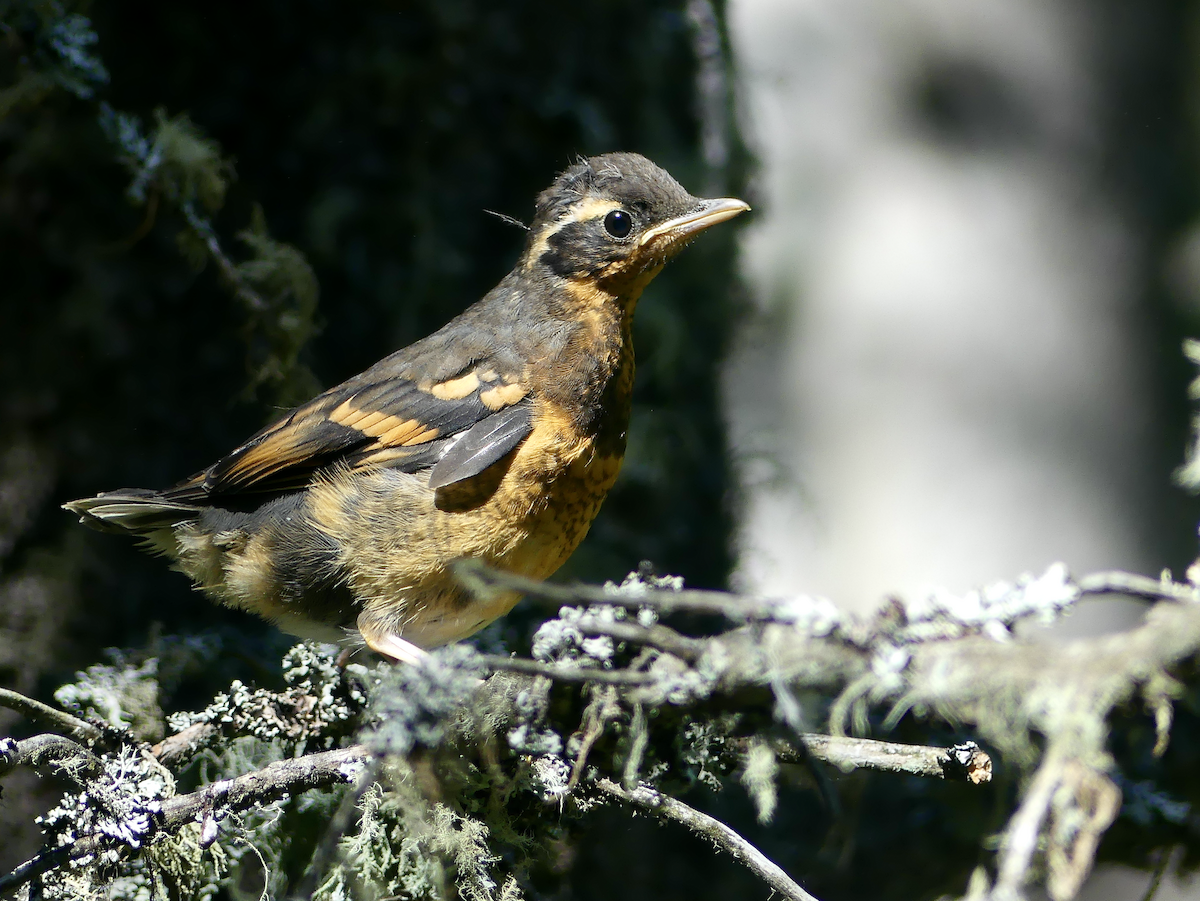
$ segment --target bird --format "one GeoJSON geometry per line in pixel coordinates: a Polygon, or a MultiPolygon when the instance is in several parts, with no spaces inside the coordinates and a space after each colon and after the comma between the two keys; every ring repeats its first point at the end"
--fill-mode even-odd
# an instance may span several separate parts
{"type": "Polygon", "coordinates": [[[121,489],[63,504],[89,527],[134,536],[150,551],[167,557],[204,593],[220,603],[259,615],[296,637],[340,644],[346,654],[366,647],[393,661],[417,663],[432,649],[467,637],[511,610],[521,597],[513,591],[476,598],[453,576],[454,561],[471,558],[535,580],[553,575],[581,542],[617,477],[624,456],[635,370],[631,325],[638,297],[669,260],[704,230],[750,209],[742,199],[694,197],[663,169],[639,154],[619,151],[577,160],[540,193],[515,267],[495,288],[443,327],[295,408],[199,473],[165,490],[121,489]]]}

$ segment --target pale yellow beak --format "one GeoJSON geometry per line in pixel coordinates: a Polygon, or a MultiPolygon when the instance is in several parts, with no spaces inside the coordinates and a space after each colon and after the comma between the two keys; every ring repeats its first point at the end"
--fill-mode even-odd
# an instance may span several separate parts
{"type": "Polygon", "coordinates": [[[750,209],[749,205],[741,200],[733,198],[720,198],[704,201],[701,208],[685,215],[664,222],[646,231],[639,240],[639,247],[667,237],[672,243],[689,237],[712,226],[730,219],[750,209]]]}

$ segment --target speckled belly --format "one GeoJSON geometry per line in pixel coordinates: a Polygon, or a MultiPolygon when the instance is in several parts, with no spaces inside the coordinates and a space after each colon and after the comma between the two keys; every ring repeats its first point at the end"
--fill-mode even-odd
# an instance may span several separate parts
{"type": "Polygon", "coordinates": [[[622,461],[620,457],[609,456],[574,462],[565,472],[547,486],[546,500],[540,505],[541,509],[527,520],[527,536],[510,550],[491,559],[499,566],[510,571],[541,579],[553,574],[567,559],[586,535],[608,492],[616,480],[622,461]]]}
{"type": "Polygon", "coordinates": [[[424,475],[385,470],[313,490],[309,506],[317,526],[337,545],[341,577],[355,597],[355,606],[380,627],[428,649],[468,636],[510,610],[520,597],[511,593],[482,600],[471,596],[455,579],[448,565],[458,558],[484,559],[500,568],[535,578],[545,578],[557,570],[582,541],[620,470],[621,457],[596,455],[589,440],[568,444],[540,439],[536,432],[516,453],[473,479],[432,492],[424,475]]]}

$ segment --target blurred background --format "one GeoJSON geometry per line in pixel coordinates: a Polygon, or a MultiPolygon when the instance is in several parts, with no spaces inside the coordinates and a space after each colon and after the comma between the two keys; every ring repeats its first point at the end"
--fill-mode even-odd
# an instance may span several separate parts
{"type": "Polygon", "coordinates": [[[736,528],[735,580],[760,591],[820,591],[861,610],[889,592],[912,593],[931,583],[956,590],[1064,560],[1077,572],[1118,566],[1146,573],[1193,559],[1195,506],[1172,485],[1171,471],[1181,460],[1186,412],[1179,344],[1200,299],[1200,246],[1193,231],[1195,180],[1193,25],[1187,4],[924,0],[882,3],[739,0],[728,8],[741,85],[740,121],[757,159],[758,216],[748,226],[739,260],[753,305],[727,369],[725,404],[743,497],[736,528]]]}
{"type": "MultiPolygon", "coordinates": [[[[804,0],[362,3],[268,0],[254,4],[0,1],[0,684],[42,697],[111,648],[157,655],[185,640],[208,649],[164,683],[164,709],[195,707],[234,676],[269,682],[288,639],[192,594],[184,579],[123,541],[79,528],[57,505],[104,489],[166,486],[210,463],[283,409],[438,327],[489,289],[510,268],[524,236],[484,210],[528,219],[535,194],[579,154],[635,149],[663,165],[696,194],[745,196],[755,213],[705,236],[651,286],[637,311],[638,383],[627,464],[589,538],[559,578],[619,579],[645,559],[694,585],[779,594],[820,593],[858,611],[935,584],[957,591],[1064,560],[1075,570],[1183,571],[1195,556],[1197,503],[1172,482],[1189,439],[1188,368],[1179,347],[1200,316],[1199,4],[1182,0],[804,0]]],[[[909,783],[898,797],[863,779],[834,825],[801,785],[772,829],[760,829],[736,798],[712,801],[822,898],[929,897],[961,887],[1002,804],[985,798],[956,824],[939,821],[948,790],[909,783]]],[[[575,844],[547,897],[757,897],[758,887],[691,838],[604,811],[575,844]]],[[[13,865],[37,845],[33,819],[55,792],[17,774],[5,780],[0,865],[13,865]]],[[[1096,882],[1094,897],[1137,897],[1148,877],[1128,871],[1096,882]]],[[[1109,841],[1105,856],[1142,866],[1155,847],[1109,841]]]]}

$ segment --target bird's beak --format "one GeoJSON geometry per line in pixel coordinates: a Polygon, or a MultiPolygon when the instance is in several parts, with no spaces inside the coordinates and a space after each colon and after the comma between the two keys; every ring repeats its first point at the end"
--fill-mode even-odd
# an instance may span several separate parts
{"type": "Polygon", "coordinates": [[[638,242],[642,247],[666,237],[672,243],[688,238],[712,226],[732,218],[750,209],[749,205],[741,200],[733,198],[721,198],[703,201],[698,209],[687,214],[664,222],[646,231],[638,242]]]}

